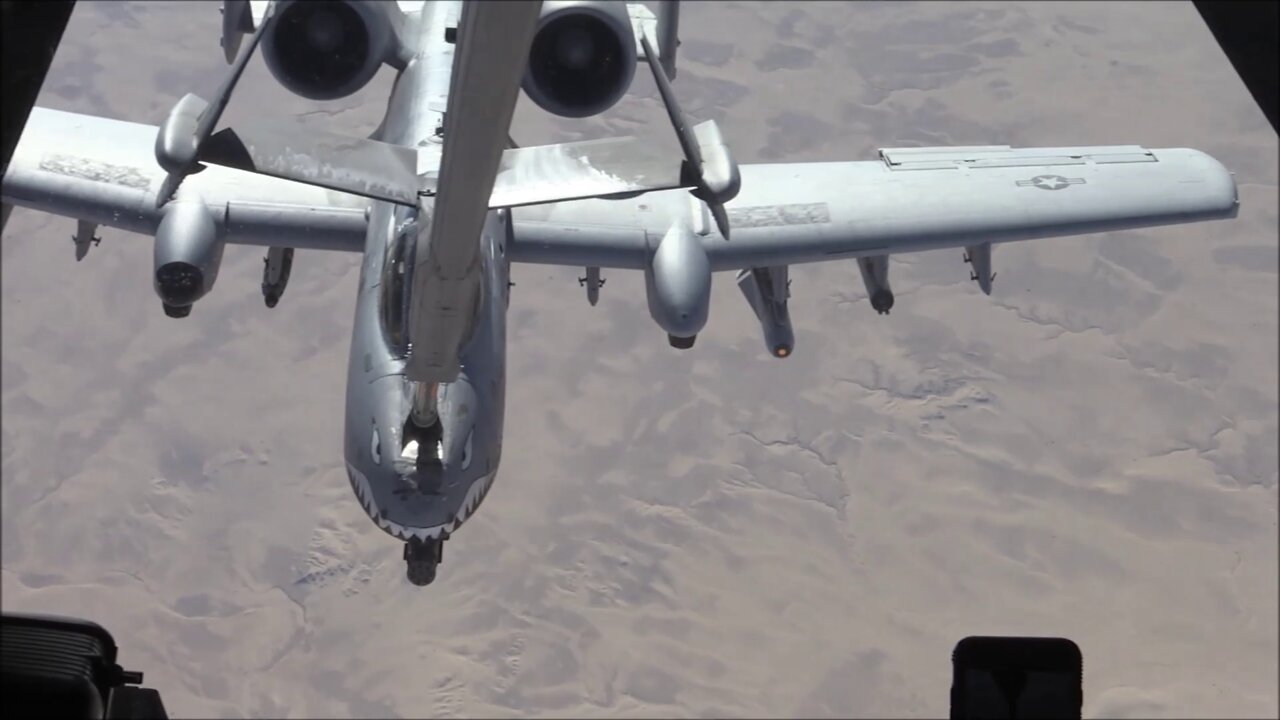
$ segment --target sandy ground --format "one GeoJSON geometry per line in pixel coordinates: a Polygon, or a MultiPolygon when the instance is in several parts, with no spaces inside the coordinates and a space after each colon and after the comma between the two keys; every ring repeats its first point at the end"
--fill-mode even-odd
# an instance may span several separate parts
{"type": "MultiPolygon", "coordinates": [[[[693,352],[676,353],[647,315],[640,276],[611,272],[599,307],[588,307],[574,268],[515,268],[504,472],[480,512],[448,545],[439,583],[423,592],[404,581],[399,546],[370,523],[350,494],[341,459],[343,390],[358,257],[300,252],[287,294],[273,312],[261,304],[259,250],[230,247],[216,290],[182,323],[165,318],[151,289],[150,240],[112,230],[82,264],[73,260],[73,222],[15,210],[3,243],[3,609],[90,616],[116,633],[124,664],[161,690],[172,716],[945,716],[953,644],[968,634],[1065,635],[1084,652],[1087,717],[1273,717],[1277,716],[1277,138],[1189,3],[858,3],[686,3],[677,92],[693,117],[718,119],[741,163],[871,158],[877,146],[1127,144],[1205,149],[1236,171],[1243,208],[1235,221],[998,247],[994,296],[981,295],[955,251],[893,258],[897,304],[890,319],[874,315],[853,262],[794,268],[795,356],[769,359],[749,310],[727,274],[717,278],[710,324],[693,352]]],[[[183,92],[212,93],[223,72],[216,4],[80,2],[39,103],[155,124],[183,92]]],[[[319,106],[289,96],[255,60],[226,118],[269,112],[340,133],[374,128],[391,78],[385,73],[355,97],[319,106]]],[[[630,132],[672,143],[650,79],[645,76],[609,116],[579,123],[553,121],[522,101],[513,134],[523,144],[630,132]]]]}

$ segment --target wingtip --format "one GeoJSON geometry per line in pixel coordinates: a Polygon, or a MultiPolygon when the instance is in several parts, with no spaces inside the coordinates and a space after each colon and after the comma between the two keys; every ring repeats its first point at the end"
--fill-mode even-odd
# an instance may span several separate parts
{"type": "Polygon", "coordinates": [[[1193,164],[1203,170],[1203,177],[1207,191],[1204,195],[1204,199],[1210,210],[1218,212],[1222,218],[1228,219],[1237,217],[1240,203],[1238,185],[1234,174],[1220,161],[1208,153],[1190,148],[1182,148],[1177,151],[1183,153],[1193,164]]]}

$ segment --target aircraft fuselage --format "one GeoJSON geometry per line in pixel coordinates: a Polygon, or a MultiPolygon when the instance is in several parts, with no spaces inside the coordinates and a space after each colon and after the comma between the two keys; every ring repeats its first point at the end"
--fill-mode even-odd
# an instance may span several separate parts
{"type": "MultiPolygon", "coordinates": [[[[479,239],[482,261],[481,299],[474,329],[461,350],[462,372],[456,381],[433,388],[421,387],[405,378],[410,290],[417,223],[429,223],[433,200],[425,196],[419,210],[378,201],[371,209],[360,277],[347,379],[344,456],[351,484],[363,508],[380,528],[401,540],[436,544],[446,539],[475,511],[494,481],[501,453],[505,386],[505,353],[509,266],[505,253],[509,214],[503,210],[490,211],[479,239]],[[437,392],[439,426],[429,433],[410,421],[414,391],[437,392]]],[[[454,48],[444,40],[451,3],[435,3],[409,23],[404,40],[417,43],[415,56],[398,76],[378,139],[404,146],[438,149],[454,48]]]]}

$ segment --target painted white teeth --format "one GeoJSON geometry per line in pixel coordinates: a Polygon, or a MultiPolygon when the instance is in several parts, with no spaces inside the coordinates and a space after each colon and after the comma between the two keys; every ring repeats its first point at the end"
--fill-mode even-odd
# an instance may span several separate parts
{"type": "Polygon", "coordinates": [[[407,541],[411,537],[416,537],[422,540],[439,538],[444,533],[452,534],[476,511],[487,494],[495,478],[495,474],[491,473],[476,479],[469,488],[458,512],[450,521],[436,526],[424,527],[405,526],[390,520],[376,508],[372,488],[367,478],[353,466],[348,463],[347,467],[352,486],[365,511],[379,527],[398,539],[407,541]]]}

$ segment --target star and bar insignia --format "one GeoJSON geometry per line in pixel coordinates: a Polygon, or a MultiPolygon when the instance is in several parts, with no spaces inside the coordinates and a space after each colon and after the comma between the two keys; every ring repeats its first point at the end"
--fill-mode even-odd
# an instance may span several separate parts
{"type": "Polygon", "coordinates": [[[1087,183],[1084,178],[1067,178],[1060,175],[1040,175],[1030,179],[1017,181],[1016,185],[1020,187],[1034,187],[1046,190],[1060,190],[1070,185],[1087,183]]]}

